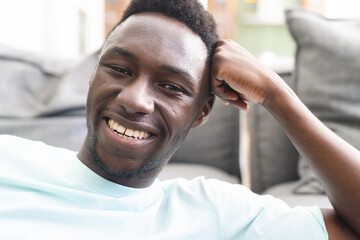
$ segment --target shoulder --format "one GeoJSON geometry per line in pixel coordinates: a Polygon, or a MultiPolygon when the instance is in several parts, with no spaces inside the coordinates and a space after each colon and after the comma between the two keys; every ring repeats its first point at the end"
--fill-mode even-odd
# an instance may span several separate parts
{"type": "Polygon", "coordinates": [[[28,156],[30,152],[36,153],[39,148],[43,148],[44,144],[40,142],[34,141],[19,137],[10,135],[0,135],[0,150],[1,160],[4,161],[12,157],[24,155],[24,156],[28,156]]]}
{"type": "Polygon", "coordinates": [[[219,180],[215,179],[206,179],[203,177],[196,177],[196,178],[189,180],[183,178],[179,178],[163,181],[161,182],[161,186],[164,193],[166,197],[180,196],[188,198],[193,198],[199,200],[201,199],[214,205],[217,209],[221,210],[222,206],[227,206],[230,204],[238,203],[238,206],[242,206],[246,205],[243,201],[251,201],[255,197],[259,196],[253,193],[245,187],[239,184],[233,184],[219,180]]]}
{"type": "Polygon", "coordinates": [[[42,142],[38,141],[34,141],[14,136],[6,135],[0,135],[0,165],[1,163],[0,175],[8,175],[12,173],[13,175],[20,174],[27,175],[25,174],[30,174],[30,171],[47,171],[51,172],[52,169],[56,168],[57,164],[68,159],[72,158],[77,154],[74,152],[66,149],[50,146],[42,142]]]}
{"type": "Polygon", "coordinates": [[[161,180],[161,185],[163,189],[167,191],[177,189],[190,190],[192,189],[197,192],[201,190],[205,192],[212,191],[210,192],[217,191],[227,191],[231,192],[235,189],[242,191],[249,191],[249,190],[241,185],[237,184],[233,184],[223,181],[215,179],[206,179],[202,176],[201,176],[189,180],[184,178],[178,178],[162,181],[161,180]]]}
{"type": "Polygon", "coordinates": [[[1,134],[0,137],[0,148],[2,151],[9,150],[9,151],[16,150],[19,152],[24,149],[27,150],[29,147],[30,149],[34,147],[39,148],[37,147],[42,147],[45,145],[44,143],[39,141],[35,141],[19,137],[11,135],[7,135],[1,134]]]}
{"type": "Polygon", "coordinates": [[[167,192],[168,191],[182,191],[195,192],[199,194],[203,194],[208,195],[208,194],[215,195],[221,195],[225,194],[225,195],[229,194],[233,196],[238,194],[241,198],[252,197],[256,197],[260,196],[251,191],[247,188],[240,184],[234,184],[219,180],[215,179],[206,179],[201,176],[190,180],[183,178],[178,178],[162,181],[161,182],[162,189],[167,192]]]}
{"type": "Polygon", "coordinates": [[[0,141],[1,145],[0,146],[4,146],[5,143],[5,145],[9,144],[18,143],[29,141],[32,141],[24,138],[23,138],[11,135],[4,134],[0,134],[0,141]]]}
{"type": "Polygon", "coordinates": [[[291,208],[283,201],[268,195],[258,195],[247,188],[239,184],[233,184],[213,179],[207,180],[201,177],[190,180],[181,179],[169,180],[162,183],[168,195],[176,195],[188,199],[189,195],[191,199],[201,198],[199,199],[207,198],[209,205],[214,210],[225,239],[234,239],[240,237],[244,239],[327,239],[327,234],[319,207],[306,208],[304,207],[291,208]]]}
{"type": "Polygon", "coordinates": [[[46,144],[40,141],[36,141],[23,138],[15,136],[9,135],[0,134],[0,153],[2,153],[6,151],[11,152],[15,152],[20,154],[25,151],[26,153],[30,152],[34,152],[37,150],[43,150],[62,151],[60,152],[66,151],[73,152],[62,148],[54,147],[46,144]]]}

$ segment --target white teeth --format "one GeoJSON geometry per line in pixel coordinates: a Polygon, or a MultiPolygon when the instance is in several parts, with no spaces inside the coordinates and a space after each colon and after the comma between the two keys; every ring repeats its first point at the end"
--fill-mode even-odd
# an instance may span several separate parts
{"type": "Polygon", "coordinates": [[[133,130],[131,129],[126,129],[125,134],[127,136],[132,137],[133,135],[133,130]]]}
{"type": "Polygon", "coordinates": [[[110,128],[114,128],[113,127],[115,123],[115,121],[111,119],[110,118],[109,123],[110,128]]]}
{"type": "Polygon", "coordinates": [[[147,131],[146,133],[145,131],[144,136],[145,139],[149,137],[149,133],[147,131]]]}
{"type": "Polygon", "coordinates": [[[123,134],[125,132],[126,128],[124,127],[125,126],[119,125],[116,130],[118,131],[118,132],[123,134]]]}
{"type": "Polygon", "coordinates": [[[150,137],[150,133],[143,131],[135,130],[127,128],[126,128],[115,121],[111,119],[108,122],[108,126],[112,129],[117,132],[119,136],[125,139],[132,139],[136,138],[139,139],[145,139],[150,137]]]}

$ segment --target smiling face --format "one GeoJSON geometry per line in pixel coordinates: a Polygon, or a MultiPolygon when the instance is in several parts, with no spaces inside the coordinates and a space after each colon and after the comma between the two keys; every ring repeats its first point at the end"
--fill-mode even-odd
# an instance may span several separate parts
{"type": "Polygon", "coordinates": [[[83,163],[101,176],[111,181],[130,187],[145,187],[151,184],[155,178],[182,142],[190,128],[201,124],[207,117],[211,109],[214,98],[209,92],[208,80],[207,51],[205,45],[200,38],[185,25],[161,14],[153,13],[141,13],[130,17],[113,31],[106,42],[100,55],[98,64],[90,82],[87,104],[87,115],[88,135],[78,156],[83,163]]]}

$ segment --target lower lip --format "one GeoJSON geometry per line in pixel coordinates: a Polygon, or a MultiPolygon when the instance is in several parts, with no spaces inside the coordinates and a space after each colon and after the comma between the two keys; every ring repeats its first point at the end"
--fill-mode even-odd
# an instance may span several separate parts
{"type": "Polygon", "coordinates": [[[124,138],[120,136],[116,133],[110,128],[105,120],[104,121],[105,124],[104,124],[108,134],[112,142],[116,142],[120,144],[129,146],[130,147],[142,147],[146,144],[147,144],[153,140],[153,138],[142,139],[128,138],[124,138]]]}

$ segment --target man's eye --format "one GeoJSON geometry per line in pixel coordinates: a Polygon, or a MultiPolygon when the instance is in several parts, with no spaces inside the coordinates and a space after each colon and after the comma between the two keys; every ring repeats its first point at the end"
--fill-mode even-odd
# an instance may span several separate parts
{"type": "Polygon", "coordinates": [[[183,92],[183,90],[179,87],[175,85],[171,84],[163,84],[162,87],[168,90],[178,92],[183,92]]]}
{"type": "Polygon", "coordinates": [[[126,69],[122,67],[116,66],[109,66],[109,67],[119,73],[124,74],[130,76],[132,76],[131,72],[126,69]]]}

